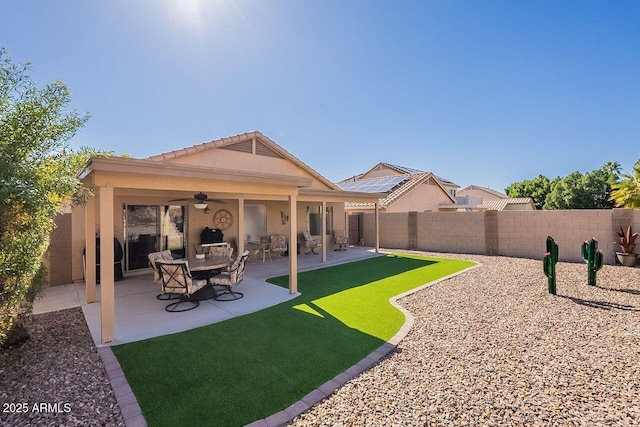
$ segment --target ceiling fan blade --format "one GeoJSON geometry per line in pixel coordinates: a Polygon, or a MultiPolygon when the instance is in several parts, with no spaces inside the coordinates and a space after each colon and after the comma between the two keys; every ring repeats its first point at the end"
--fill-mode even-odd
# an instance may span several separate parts
{"type": "Polygon", "coordinates": [[[204,201],[209,202],[215,203],[226,204],[227,202],[227,201],[219,199],[207,199],[204,201]]]}
{"type": "Polygon", "coordinates": [[[194,200],[192,199],[187,198],[184,198],[180,199],[176,199],[168,200],[168,202],[188,202],[194,200]]]}

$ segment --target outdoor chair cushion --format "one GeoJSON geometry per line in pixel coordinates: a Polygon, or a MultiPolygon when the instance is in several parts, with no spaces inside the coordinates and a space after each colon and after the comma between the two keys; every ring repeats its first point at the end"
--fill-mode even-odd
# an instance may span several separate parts
{"type": "Polygon", "coordinates": [[[234,249],[231,247],[223,247],[215,246],[209,248],[209,256],[212,257],[228,258],[230,260],[234,259],[233,258],[233,253],[234,249]]]}
{"type": "Polygon", "coordinates": [[[156,264],[159,261],[175,261],[170,250],[163,250],[165,251],[156,252],[148,254],[149,265],[154,271],[153,275],[153,279],[155,284],[162,285],[162,281],[158,270],[156,264]]]}
{"type": "Polygon", "coordinates": [[[207,280],[201,280],[193,279],[188,268],[188,261],[184,260],[174,260],[170,261],[160,261],[157,263],[159,272],[162,277],[163,292],[173,294],[184,294],[191,295],[195,292],[203,287],[207,284],[207,280]]]}

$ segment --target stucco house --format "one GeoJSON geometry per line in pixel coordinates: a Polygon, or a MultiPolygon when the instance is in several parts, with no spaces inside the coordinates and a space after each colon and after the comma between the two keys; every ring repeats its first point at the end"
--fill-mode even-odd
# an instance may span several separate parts
{"type": "MultiPolygon", "coordinates": [[[[476,211],[487,210],[505,211],[520,210],[536,210],[535,206],[531,198],[511,198],[507,195],[501,192],[485,187],[474,185],[470,185],[458,191],[456,198],[458,205],[458,209],[464,208],[464,210],[476,211]]],[[[441,206],[441,210],[455,210],[451,206],[441,206]]]]}
{"type": "MultiPolygon", "coordinates": [[[[440,204],[455,204],[455,192],[458,187],[455,183],[436,176],[432,172],[428,172],[381,162],[363,174],[357,175],[336,183],[342,190],[375,193],[384,193],[384,197],[380,198],[379,205],[380,212],[386,213],[416,211],[437,211],[440,204]]],[[[370,202],[348,202],[344,209],[349,213],[371,212],[374,208],[374,204],[370,202]]]]}
{"type": "MultiPolygon", "coordinates": [[[[81,176],[84,184],[93,190],[94,195],[84,207],[76,207],[60,217],[50,253],[51,275],[65,276],[70,281],[86,281],[87,303],[96,302],[96,269],[83,267],[95,265],[96,236],[99,236],[99,253],[102,260],[114,259],[114,237],[122,244],[124,257],[121,267],[109,262],[100,261],[100,291],[102,343],[114,340],[114,270],[122,267],[125,276],[149,271],[146,255],[151,251],[167,249],[189,256],[193,255],[203,229],[207,227],[221,229],[225,240],[233,243],[240,254],[251,241],[263,235],[285,234],[290,249],[297,247],[302,231],[309,231],[323,242],[319,263],[326,260],[326,251],[333,248],[332,230],[346,230],[347,220],[344,206],[346,202],[368,203],[376,207],[380,195],[343,190],[260,132],[254,131],[140,159],[117,157],[96,157],[89,162],[81,176]]],[[[297,293],[297,252],[289,249],[289,293],[297,293]]]]}
{"type": "Polygon", "coordinates": [[[467,196],[476,197],[480,197],[487,200],[492,199],[505,199],[510,197],[504,193],[498,191],[490,188],[476,185],[470,185],[462,189],[457,192],[457,195],[462,197],[467,196]]]}

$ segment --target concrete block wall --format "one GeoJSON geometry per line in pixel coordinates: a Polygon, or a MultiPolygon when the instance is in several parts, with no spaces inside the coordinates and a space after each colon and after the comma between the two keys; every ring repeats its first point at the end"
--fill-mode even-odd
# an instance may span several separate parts
{"type": "MultiPolygon", "coordinates": [[[[386,213],[379,215],[380,225],[380,246],[386,248],[391,248],[400,249],[409,248],[409,215],[406,213],[386,213]]],[[[365,213],[363,216],[363,236],[365,246],[375,246],[375,215],[372,213],[365,213]]]]}
{"type": "Polygon", "coordinates": [[[418,239],[417,248],[421,250],[444,252],[467,253],[474,253],[481,254],[485,253],[486,242],[485,237],[485,222],[484,213],[480,212],[418,212],[417,231],[418,239]]]}
{"type": "Polygon", "coordinates": [[[48,251],[48,256],[44,256],[44,263],[48,270],[48,282],[50,286],[71,283],[72,279],[72,273],[71,264],[69,261],[72,257],[72,227],[71,214],[61,214],[55,218],[56,227],[52,232],[50,236],[50,245],[48,251]]]}
{"type": "MultiPolygon", "coordinates": [[[[537,259],[542,257],[545,250],[545,239],[549,234],[557,241],[560,249],[560,261],[582,262],[580,247],[583,242],[593,237],[597,239],[607,264],[615,264],[615,250],[620,248],[614,243],[617,239],[616,232],[621,226],[625,229],[630,223],[635,231],[640,231],[640,210],[620,209],[607,210],[512,211],[464,212],[454,212],[386,213],[380,214],[380,247],[414,249],[441,252],[468,253],[522,257],[537,259]],[[413,242],[413,236],[417,236],[417,242],[413,242]]],[[[365,245],[375,245],[375,226],[373,214],[364,214],[364,235],[365,245]]]]}
{"type": "Polygon", "coordinates": [[[614,264],[612,229],[612,210],[558,210],[556,211],[506,211],[498,212],[499,232],[498,230],[499,255],[533,258],[541,258],[546,250],[545,246],[546,236],[551,235],[559,245],[559,257],[560,261],[582,262],[581,253],[581,246],[584,241],[594,237],[598,240],[599,246],[605,256],[605,263],[614,264]]]}

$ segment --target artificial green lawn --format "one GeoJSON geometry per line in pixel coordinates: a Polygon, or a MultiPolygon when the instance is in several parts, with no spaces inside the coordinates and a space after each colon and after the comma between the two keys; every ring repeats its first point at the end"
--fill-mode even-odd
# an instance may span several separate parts
{"type": "MultiPolygon", "coordinates": [[[[289,406],[328,380],[355,364],[394,335],[404,323],[404,316],[389,303],[389,298],[474,265],[466,261],[410,256],[389,255],[298,274],[298,290],[303,294],[292,300],[259,312],[177,334],[112,347],[140,405],[149,426],[202,425],[240,426],[268,416],[289,406]]],[[[281,286],[288,287],[288,275],[267,280],[281,286]]]]}

